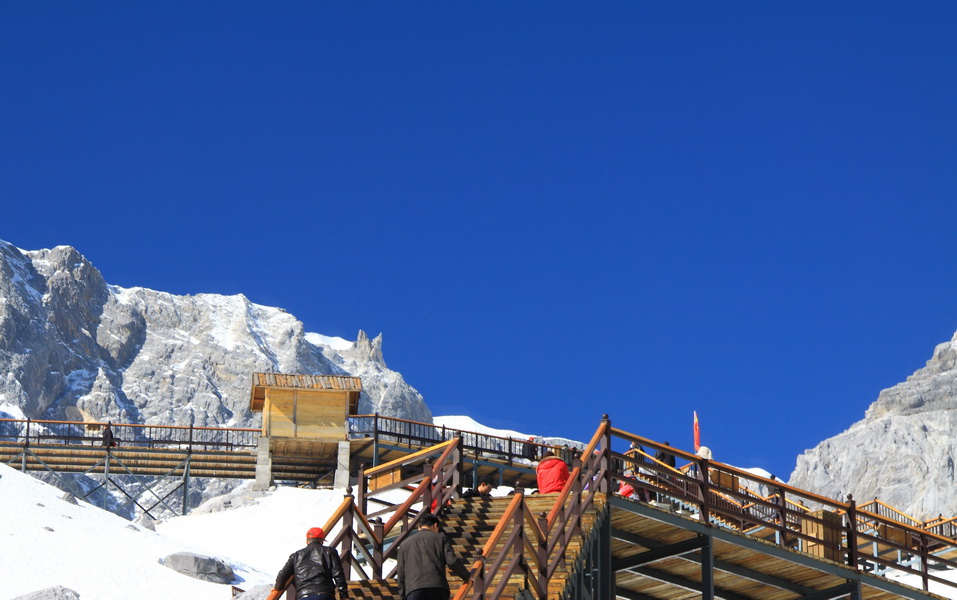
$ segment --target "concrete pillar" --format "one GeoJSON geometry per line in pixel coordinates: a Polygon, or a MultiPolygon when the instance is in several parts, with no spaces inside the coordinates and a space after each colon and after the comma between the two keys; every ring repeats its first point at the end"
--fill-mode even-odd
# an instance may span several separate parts
{"type": "Polygon", "coordinates": [[[337,463],[334,480],[334,485],[336,489],[344,489],[349,486],[351,481],[350,470],[350,462],[351,446],[348,440],[338,441],[337,463]]]}
{"type": "Polygon", "coordinates": [[[261,436],[258,441],[257,448],[256,478],[252,487],[255,490],[264,490],[269,488],[272,483],[272,475],[271,471],[272,463],[271,456],[269,450],[269,437],[261,436]]]}

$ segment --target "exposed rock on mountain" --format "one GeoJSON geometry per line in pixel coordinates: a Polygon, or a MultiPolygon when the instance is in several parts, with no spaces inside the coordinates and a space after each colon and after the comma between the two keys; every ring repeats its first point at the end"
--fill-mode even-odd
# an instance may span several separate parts
{"type": "Polygon", "coordinates": [[[951,341],[937,346],[931,359],[904,382],[883,391],[867,411],[863,420],[851,426],[847,431],[827,440],[800,456],[789,483],[836,498],[844,499],[851,493],[860,504],[878,498],[916,519],[927,520],[942,514],[947,517],[957,515],[957,497],[953,494],[957,451],[957,334],[951,341]]]}
{"type": "Polygon", "coordinates": [[[359,411],[431,422],[431,414],[421,396],[396,373],[387,369],[382,356],[382,335],[371,341],[361,330],[355,343],[324,344],[325,337],[306,333],[300,320],[280,309],[256,305],[243,296],[204,295],[178,296],[141,288],[126,289],[106,284],[99,272],[72,247],[26,252],[0,240],[0,368],[6,374],[0,382],[0,409],[30,418],[115,420],[125,422],[178,425],[258,427],[260,416],[248,410],[251,372],[269,372],[355,375],[363,378],[364,391],[359,402],[359,411]]]}
{"type": "Polygon", "coordinates": [[[246,297],[205,294],[178,296],[142,288],[125,289],[107,284],[97,269],[74,248],[62,246],[48,250],[24,251],[0,240],[0,415],[18,418],[105,421],[166,425],[260,427],[261,414],[249,412],[251,372],[355,375],[361,377],[364,389],[359,400],[359,412],[431,422],[432,416],[421,395],[384,364],[381,334],[371,341],[361,330],[355,343],[305,332],[302,323],[285,310],[253,304],[246,297]]]}

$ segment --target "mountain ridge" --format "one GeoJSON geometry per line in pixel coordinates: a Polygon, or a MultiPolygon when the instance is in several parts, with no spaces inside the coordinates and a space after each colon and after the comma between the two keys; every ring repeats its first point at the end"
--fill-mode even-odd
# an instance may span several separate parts
{"type": "Polygon", "coordinates": [[[951,340],[937,345],[930,359],[904,381],[882,391],[866,411],[863,419],[851,425],[847,430],[820,443],[799,456],[788,483],[831,497],[843,499],[850,493],[859,503],[878,498],[915,519],[925,521],[935,517],[957,515],[957,499],[953,494],[957,454],[957,333],[951,340]]]}

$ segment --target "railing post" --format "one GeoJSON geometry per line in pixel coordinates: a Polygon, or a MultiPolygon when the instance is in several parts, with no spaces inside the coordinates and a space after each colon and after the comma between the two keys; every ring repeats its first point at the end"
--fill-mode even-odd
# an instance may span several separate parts
{"type": "MultiPolygon", "coordinates": [[[[384,525],[381,517],[376,517],[373,524],[374,537],[373,544],[373,578],[382,580],[384,556],[384,525]]],[[[365,508],[361,511],[365,514],[365,508]]]]}
{"type": "Polygon", "coordinates": [[[847,525],[848,565],[856,569],[858,565],[857,548],[857,526],[856,503],[851,494],[848,494],[847,498],[848,502],[847,517],[848,521],[847,525]]]}
{"type": "Polygon", "coordinates": [[[355,521],[355,506],[352,487],[348,485],[344,497],[352,500],[343,515],[342,524],[343,528],[340,555],[342,558],[342,566],[346,580],[350,580],[352,572],[353,553],[352,549],[354,537],[353,525],[355,521]]]}
{"type": "Polygon", "coordinates": [[[184,470],[183,483],[184,490],[183,491],[183,516],[189,515],[189,493],[190,479],[191,457],[191,451],[188,452],[184,470]]]}
{"type": "Polygon", "coordinates": [[[703,458],[696,461],[696,467],[701,493],[701,500],[699,508],[702,523],[706,526],[711,527],[710,514],[710,484],[709,480],[710,466],[710,461],[703,458]]]}
{"type": "MultiPolygon", "coordinates": [[[[423,477],[429,482],[424,491],[422,512],[431,512],[431,508],[433,496],[433,488],[435,484],[433,477],[433,467],[430,460],[423,465],[423,477]]],[[[436,513],[442,507],[436,507],[436,513]]]]}
{"type": "MultiPolygon", "coordinates": [[[[524,556],[524,545],[526,534],[524,523],[524,494],[522,497],[521,504],[513,517],[513,531],[517,531],[512,546],[512,551],[514,555],[518,557],[518,566],[521,570],[524,576],[527,588],[527,583],[529,576],[529,568],[524,556]]],[[[504,575],[507,578],[511,576],[511,572],[504,575]]]]}
{"type": "Polygon", "coordinates": [[[545,512],[540,512],[538,518],[539,529],[543,532],[543,536],[539,541],[536,550],[538,558],[539,571],[538,574],[539,588],[544,590],[544,595],[539,595],[539,600],[547,600],[548,591],[548,560],[549,558],[547,553],[549,533],[547,523],[547,516],[545,512]]]}
{"type": "Polygon", "coordinates": [[[479,557],[479,567],[474,580],[473,591],[474,589],[473,598],[475,600],[484,600],[485,596],[486,583],[485,583],[486,557],[484,554],[479,557]]]}
{"type": "Polygon", "coordinates": [[[373,462],[372,466],[375,467],[379,465],[379,425],[378,427],[379,416],[378,412],[375,412],[373,420],[373,462]]]}
{"type": "Polygon", "coordinates": [[[27,418],[26,424],[27,422],[24,443],[24,447],[28,447],[30,444],[30,436],[31,420],[27,418]]]}
{"type": "Polygon", "coordinates": [[[923,590],[925,591],[929,591],[928,567],[928,558],[929,554],[928,549],[929,544],[926,536],[922,531],[919,536],[919,548],[921,560],[921,574],[923,590]]]}
{"type": "Polygon", "coordinates": [[[457,439],[455,452],[453,454],[454,466],[452,486],[453,493],[458,495],[463,480],[464,466],[464,456],[463,439],[460,435],[457,439]]]}
{"type": "Polygon", "coordinates": [[[599,486],[599,491],[609,494],[613,489],[613,469],[611,457],[611,449],[612,445],[611,432],[611,422],[608,414],[603,414],[602,423],[605,427],[605,432],[600,443],[601,460],[600,458],[599,466],[604,468],[605,475],[602,480],[599,486]]]}
{"type": "Polygon", "coordinates": [[[358,470],[357,480],[358,492],[357,503],[362,514],[367,514],[368,510],[367,502],[368,488],[368,483],[365,474],[365,463],[360,463],[358,470]]]}
{"type": "Polygon", "coordinates": [[[786,545],[788,536],[787,531],[787,521],[786,502],[785,491],[783,487],[777,486],[777,503],[778,519],[782,528],[778,533],[778,541],[779,545],[786,545]]]}

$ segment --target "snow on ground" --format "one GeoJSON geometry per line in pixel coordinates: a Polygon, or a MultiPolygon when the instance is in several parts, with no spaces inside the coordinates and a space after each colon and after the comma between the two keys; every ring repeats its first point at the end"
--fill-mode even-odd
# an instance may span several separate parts
{"type": "MultiPolygon", "coordinates": [[[[113,600],[121,598],[153,599],[229,600],[232,586],[205,582],[176,572],[160,564],[161,558],[177,552],[190,552],[219,559],[232,567],[238,578],[233,585],[246,590],[261,585],[271,585],[290,553],[304,546],[304,534],[312,526],[323,526],[344,498],[343,490],[311,490],[283,486],[268,492],[253,492],[246,486],[225,497],[213,499],[184,517],[176,517],[156,524],[156,533],[82,501],[76,506],[63,499],[65,492],[0,463],[0,553],[3,575],[0,579],[0,597],[4,600],[60,584],[78,592],[82,600],[113,600]]],[[[507,495],[511,488],[495,488],[493,495],[507,495]]],[[[400,503],[402,491],[387,499],[400,503]]]]}
{"type": "Polygon", "coordinates": [[[0,579],[0,598],[7,599],[59,584],[77,591],[83,600],[110,600],[126,598],[165,600],[179,597],[194,600],[228,600],[231,596],[231,586],[201,581],[176,572],[159,563],[162,558],[175,552],[189,552],[218,558],[230,565],[241,579],[235,585],[244,589],[271,583],[291,552],[303,546],[305,531],[312,526],[322,526],[343,499],[342,490],[309,490],[282,487],[258,498],[239,496],[232,503],[244,505],[214,513],[199,513],[157,524],[156,533],[82,501],[75,505],[63,500],[64,492],[5,465],[0,465],[0,552],[3,575],[0,579]]]}
{"type": "Polygon", "coordinates": [[[306,333],[305,336],[306,340],[315,345],[324,345],[329,347],[338,352],[348,350],[353,347],[354,342],[346,340],[340,337],[327,336],[316,333],[306,333]]]}
{"type": "Polygon", "coordinates": [[[443,426],[452,429],[480,433],[480,434],[520,440],[527,440],[532,435],[509,430],[495,429],[479,424],[470,417],[466,416],[434,416],[433,423],[438,426],[443,426]]]}

